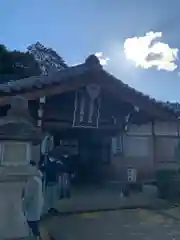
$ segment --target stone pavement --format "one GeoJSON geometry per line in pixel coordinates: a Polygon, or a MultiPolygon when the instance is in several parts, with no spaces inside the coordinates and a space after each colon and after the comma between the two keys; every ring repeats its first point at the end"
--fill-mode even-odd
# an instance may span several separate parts
{"type": "Polygon", "coordinates": [[[180,239],[180,233],[178,229],[180,226],[180,221],[178,221],[177,216],[172,218],[172,209],[176,213],[176,208],[171,208],[167,201],[157,198],[156,188],[152,186],[145,186],[142,193],[133,193],[128,197],[121,197],[117,186],[97,186],[89,187],[73,190],[72,197],[69,199],[60,200],[57,205],[57,208],[59,212],[58,216],[54,217],[45,218],[42,224],[44,230],[46,230],[43,239],[49,240],[51,235],[55,239],[62,240],[60,239],[68,240],[75,239],[82,240],[86,238],[86,240],[91,239],[118,239],[120,235],[125,239],[132,239],[132,235],[136,239],[158,239],[158,237],[162,237],[165,239],[180,239]],[[179,238],[171,238],[175,236],[176,234],[179,238]],[[152,235],[155,238],[151,238],[152,235]]]}
{"type": "Polygon", "coordinates": [[[175,206],[171,206],[171,207],[160,210],[159,213],[160,213],[165,216],[173,219],[180,222],[180,204],[178,207],[177,203],[175,206]]]}
{"type": "Polygon", "coordinates": [[[120,192],[117,187],[106,186],[102,186],[94,187],[95,186],[84,189],[74,190],[70,199],[66,199],[58,201],[57,207],[58,211],[65,214],[85,212],[113,210],[127,208],[125,209],[141,208],[158,209],[167,207],[168,203],[165,201],[156,197],[156,188],[152,186],[145,186],[142,193],[133,193],[128,197],[121,197],[120,192]]]}
{"type": "Polygon", "coordinates": [[[117,240],[121,239],[132,240],[161,240],[159,239],[167,240],[180,240],[180,223],[170,218],[168,218],[153,211],[149,210],[138,209],[134,210],[130,210],[123,210],[104,212],[99,212],[87,214],[75,214],[71,215],[54,217],[45,223],[45,225],[51,235],[56,240],[88,240],[97,239],[110,240],[108,239],[117,240]]]}

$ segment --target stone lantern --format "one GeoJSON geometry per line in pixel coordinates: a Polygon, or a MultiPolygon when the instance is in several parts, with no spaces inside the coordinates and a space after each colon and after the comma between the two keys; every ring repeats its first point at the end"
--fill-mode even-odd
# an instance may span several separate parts
{"type": "Polygon", "coordinates": [[[34,125],[28,111],[28,101],[20,97],[12,97],[11,108],[8,112],[6,117],[0,118],[0,239],[23,239],[27,237],[29,232],[25,217],[24,216],[22,208],[22,192],[26,182],[29,178],[34,176],[38,174],[36,169],[30,165],[32,145],[41,141],[41,135],[34,125]]]}

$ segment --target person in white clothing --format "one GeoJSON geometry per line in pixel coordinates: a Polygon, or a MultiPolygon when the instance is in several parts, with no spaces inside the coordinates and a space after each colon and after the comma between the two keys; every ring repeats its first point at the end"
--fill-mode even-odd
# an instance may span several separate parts
{"type": "MultiPolygon", "coordinates": [[[[37,171],[37,175],[34,176],[27,181],[24,191],[23,202],[23,207],[25,216],[30,229],[35,237],[40,237],[39,224],[39,222],[41,217],[43,206],[44,201],[43,197],[42,184],[42,176],[40,172],[41,171],[37,171]]],[[[36,163],[33,161],[31,161],[31,166],[32,164],[35,168],[36,167],[36,163]]]]}

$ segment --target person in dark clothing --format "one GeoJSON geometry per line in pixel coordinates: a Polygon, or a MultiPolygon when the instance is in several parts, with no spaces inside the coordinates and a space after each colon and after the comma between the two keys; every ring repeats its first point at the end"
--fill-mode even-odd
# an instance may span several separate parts
{"type": "Polygon", "coordinates": [[[59,172],[61,171],[62,167],[62,163],[56,159],[52,157],[49,157],[46,162],[44,166],[44,170],[45,180],[45,212],[56,212],[55,207],[56,204],[58,199],[58,186],[59,172]]]}
{"type": "Polygon", "coordinates": [[[64,150],[59,147],[58,146],[49,153],[49,157],[56,159],[56,163],[58,163],[60,167],[58,169],[59,174],[58,179],[58,184],[59,198],[70,197],[71,189],[71,176],[73,172],[74,174],[75,168],[75,164],[74,160],[70,154],[69,151],[64,149],[64,150]]]}
{"type": "Polygon", "coordinates": [[[61,160],[64,166],[62,170],[59,175],[59,182],[60,194],[60,198],[64,198],[65,197],[70,198],[71,193],[70,195],[71,176],[70,159],[69,155],[63,155],[62,157],[61,155],[61,160]]]}

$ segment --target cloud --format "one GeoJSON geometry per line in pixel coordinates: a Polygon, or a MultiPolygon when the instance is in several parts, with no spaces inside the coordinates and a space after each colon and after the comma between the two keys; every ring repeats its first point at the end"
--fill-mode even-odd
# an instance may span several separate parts
{"type": "Polygon", "coordinates": [[[107,65],[109,60],[111,60],[107,57],[104,57],[103,53],[101,52],[96,52],[95,55],[100,61],[100,64],[103,66],[107,65]]]}
{"type": "Polygon", "coordinates": [[[180,51],[176,48],[172,48],[167,44],[156,40],[162,37],[162,33],[160,32],[149,32],[144,35],[145,36],[139,37],[134,37],[126,39],[124,43],[124,52],[127,58],[127,59],[131,60],[135,63],[136,67],[139,67],[147,69],[152,67],[156,67],[159,70],[174,71],[177,67],[176,60],[178,60],[178,51],[180,51]]]}

